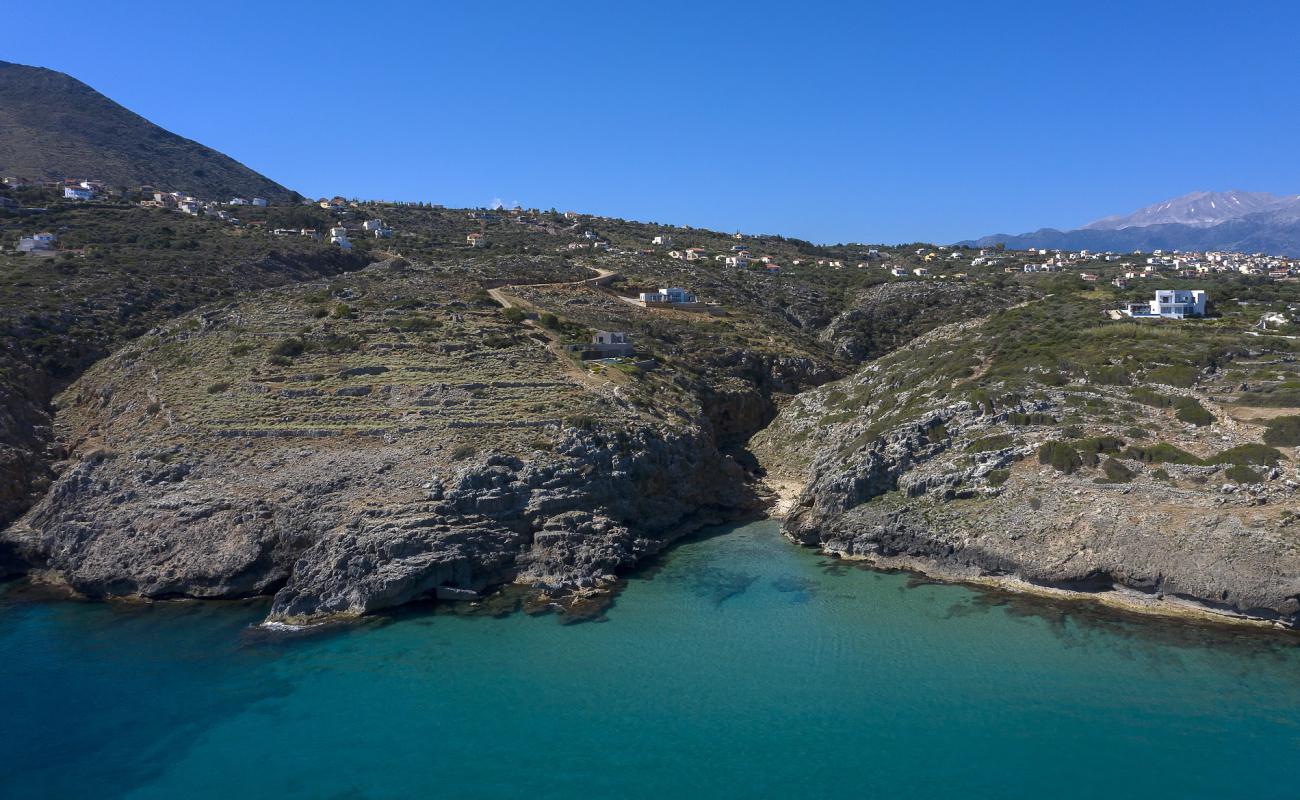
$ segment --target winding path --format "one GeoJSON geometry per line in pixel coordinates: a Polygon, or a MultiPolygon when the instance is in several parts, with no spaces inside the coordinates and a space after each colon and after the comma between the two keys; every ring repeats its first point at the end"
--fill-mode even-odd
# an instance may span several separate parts
{"type": "MultiPolygon", "coordinates": [[[[589,266],[587,268],[597,273],[595,277],[565,282],[550,282],[527,284],[509,284],[487,290],[488,295],[505,309],[516,308],[526,312],[540,312],[535,306],[519,298],[506,293],[506,289],[519,288],[589,285],[595,287],[603,286],[618,278],[620,274],[615,271],[589,266]]],[[[531,319],[525,317],[523,324],[539,332],[546,337],[548,349],[577,381],[593,390],[606,391],[613,383],[608,379],[597,376],[573,361],[565,350],[559,336],[554,332],[531,319]]]]}

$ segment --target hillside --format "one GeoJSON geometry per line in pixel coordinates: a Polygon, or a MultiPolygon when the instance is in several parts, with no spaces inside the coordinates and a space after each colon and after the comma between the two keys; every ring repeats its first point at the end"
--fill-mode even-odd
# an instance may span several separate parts
{"type": "MultiPolygon", "coordinates": [[[[271,618],[293,622],[364,613],[438,593],[475,592],[505,583],[526,584],[536,602],[576,604],[608,594],[618,574],[701,523],[758,513],[760,504],[744,444],[792,395],[846,373],[859,358],[888,351],[929,329],[1032,293],[918,283],[902,296],[876,290],[889,280],[883,266],[833,268],[830,256],[852,254],[772,237],[745,243],[790,265],[780,274],[671,259],[664,248],[645,248],[659,227],[599,218],[560,222],[559,215],[492,216],[461,210],[385,206],[337,212],[347,224],[379,214],[400,232],[383,250],[360,238],[350,260],[327,263],[328,245],[125,204],[47,211],[39,219],[77,249],[52,258],[11,257],[15,277],[8,340],[28,372],[9,372],[17,392],[35,370],[49,383],[71,377],[91,360],[73,360],[78,339],[110,344],[128,328],[142,334],[87,370],[57,398],[52,415],[35,398],[28,405],[45,437],[9,443],[18,478],[37,474],[32,491],[13,498],[36,506],[0,536],[0,560],[86,596],[213,597],[277,594],[271,618]],[[250,290],[231,303],[227,294],[230,256],[262,247],[304,251],[319,272],[297,269],[292,288],[250,290]],[[622,300],[650,287],[686,285],[726,310],[723,315],[647,309],[622,300]],[[604,362],[579,356],[595,330],[625,330],[635,342],[635,357],[604,362]],[[174,314],[205,293],[217,303],[158,324],[160,296],[122,297],[126,284],[171,292],[174,314]],[[69,290],[107,312],[63,319],[56,312],[69,290]],[[319,282],[319,275],[355,265],[370,250],[370,267],[319,282]],[[467,248],[465,235],[487,230],[488,248],[467,248]],[[613,243],[607,251],[585,247],[589,232],[613,243]]],[[[729,253],[736,238],[708,230],[674,229],[684,243],[729,253]]],[[[273,220],[299,209],[259,210],[273,220]]]]}
{"type": "Polygon", "coordinates": [[[1222,317],[1177,324],[1110,321],[1100,312],[1116,301],[1100,292],[1078,293],[939,328],[846,378],[801,395],[755,440],[754,451],[776,485],[787,487],[786,533],[795,539],[840,556],[957,579],[1039,591],[1071,590],[1131,607],[1155,607],[1195,614],[1227,613],[1295,625],[1300,618],[1300,532],[1295,525],[1300,473],[1300,401],[1295,339],[1250,332],[1259,305],[1239,306],[1223,286],[1222,317]]]}
{"type": "MultiPolygon", "coordinates": [[[[6,524],[28,507],[50,483],[52,466],[62,455],[53,439],[50,402],[53,394],[115,348],[164,321],[201,304],[219,301],[240,292],[328,275],[365,265],[363,259],[305,239],[280,239],[173,212],[123,205],[59,205],[32,217],[0,214],[0,243],[10,245],[17,237],[37,229],[57,231],[63,251],[47,259],[0,252],[0,395],[5,413],[0,414],[0,525],[6,524]]],[[[0,546],[0,574],[6,567],[0,546]]]]}
{"type": "Polygon", "coordinates": [[[40,181],[68,178],[100,180],[113,189],[149,185],[168,191],[181,191],[206,199],[227,199],[232,196],[258,196],[281,202],[292,200],[296,194],[223,154],[160,128],[72,77],[52,70],[0,61],[0,174],[40,181]]]}
{"type": "Polygon", "coordinates": [[[769,489],[797,498],[786,531],[830,553],[966,579],[1169,598],[1295,624],[1296,575],[1296,341],[1250,328],[1264,312],[1293,313],[1296,284],[1237,275],[1206,276],[1217,317],[1183,323],[1111,322],[1101,311],[1150,294],[1163,281],[1086,285],[1074,275],[1006,272],[1024,253],[976,266],[972,251],[908,247],[836,246],[552,212],[495,212],[370,203],[328,211],[300,206],[247,210],[243,225],[119,202],[6,215],[0,244],[34,228],[58,231],[62,252],[2,258],[12,277],[0,301],[9,364],[1,382],[10,410],[5,443],[7,511],[24,515],[0,534],[0,566],[90,598],[274,596],[269,619],[292,624],[367,613],[427,597],[479,597],[512,584],[491,602],[598,614],[624,573],[698,525],[758,513],[769,489]],[[682,285],[713,305],[690,310],[639,306],[637,292],[682,285]],[[357,232],[352,253],[274,229],[335,224],[357,232]],[[628,333],[633,353],[604,359],[589,351],[596,330],[628,333]],[[361,221],[379,217],[396,231],[391,239],[362,238],[361,221]],[[891,278],[891,266],[926,267],[949,278],[891,278]],[[757,261],[746,269],[720,259],[745,246],[757,261]],[[671,247],[703,250],[698,261],[672,257],[671,247]],[[482,233],[487,246],[469,247],[467,234],[482,233]]]}

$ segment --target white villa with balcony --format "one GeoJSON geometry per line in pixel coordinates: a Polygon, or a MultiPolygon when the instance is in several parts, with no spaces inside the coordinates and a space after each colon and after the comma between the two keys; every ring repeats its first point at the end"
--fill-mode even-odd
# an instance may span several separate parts
{"type": "Polygon", "coordinates": [[[1205,290],[1170,289],[1172,290],[1157,290],[1152,301],[1128,304],[1122,311],[1126,315],[1137,318],[1161,318],[1180,319],[1205,316],[1207,297],[1205,290]]]}

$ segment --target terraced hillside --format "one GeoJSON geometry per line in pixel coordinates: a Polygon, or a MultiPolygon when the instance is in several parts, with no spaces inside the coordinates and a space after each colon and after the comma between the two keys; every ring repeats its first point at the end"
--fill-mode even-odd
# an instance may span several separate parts
{"type": "MultiPolygon", "coordinates": [[[[121,205],[55,206],[37,214],[0,214],[0,243],[13,247],[19,237],[46,230],[58,236],[58,250],[39,257],[0,251],[0,398],[4,412],[0,417],[0,525],[6,524],[27,508],[48,487],[59,452],[52,437],[49,402],[52,395],[117,346],[190,308],[241,292],[338,273],[364,265],[364,260],[307,239],[286,240],[172,212],[121,205]]],[[[0,546],[0,575],[15,566],[0,546]]]]}
{"type": "Polygon", "coordinates": [[[273,618],[292,621],[368,611],[432,593],[475,590],[514,579],[570,597],[612,583],[615,573],[697,524],[754,507],[741,470],[714,449],[708,424],[691,417],[688,393],[661,381],[657,396],[678,411],[670,420],[651,413],[551,349],[548,335],[484,298],[480,284],[455,271],[389,261],[331,282],[280,290],[184,317],[99,363],[59,399],[58,425],[76,463],[7,538],[29,562],[44,563],[48,576],[86,595],[226,596],[278,591],[273,618]]]}

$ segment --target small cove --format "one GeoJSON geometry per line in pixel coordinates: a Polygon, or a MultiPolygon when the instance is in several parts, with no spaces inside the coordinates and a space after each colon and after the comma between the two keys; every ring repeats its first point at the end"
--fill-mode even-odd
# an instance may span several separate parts
{"type": "Polygon", "coordinates": [[[0,755],[0,790],[12,797],[167,798],[171,797],[388,798],[442,795],[557,798],[592,793],[623,797],[897,796],[902,797],[1091,797],[1097,793],[1191,797],[1291,797],[1300,781],[1300,640],[1285,634],[1128,616],[1080,604],[1006,595],[869,570],[788,545],[770,520],[693,538],[674,548],[651,569],[632,575],[603,622],[561,626],[551,617],[463,615],[421,608],[359,624],[288,635],[251,628],[266,611],[263,603],[118,605],[43,601],[11,590],[0,596],[0,693],[7,746],[0,755]]]}

